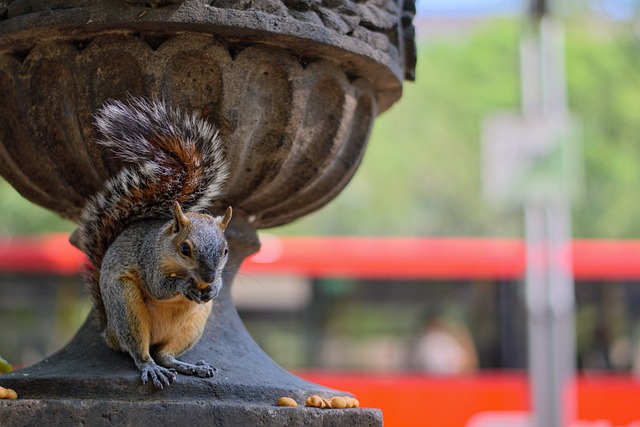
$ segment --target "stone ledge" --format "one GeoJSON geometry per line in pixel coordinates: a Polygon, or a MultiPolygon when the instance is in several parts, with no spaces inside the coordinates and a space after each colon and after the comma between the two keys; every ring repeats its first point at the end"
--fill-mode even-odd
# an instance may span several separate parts
{"type": "Polygon", "coordinates": [[[382,426],[382,411],[375,409],[361,409],[323,410],[315,408],[297,407],[283,407],[260,405],[245,405],[231,404],[219,401],[171,402],[137,402],[112,400],[48,399],[21,399],[13,401],[0,401],[0,419],[15,427],[23,426],[42,425],[45,420],[47,425],[64,426],[88,425],[93,426],[175,426],[186,425],[190,427],[207,426],[248,426],[335,426],[374,427],[382,426]]]}

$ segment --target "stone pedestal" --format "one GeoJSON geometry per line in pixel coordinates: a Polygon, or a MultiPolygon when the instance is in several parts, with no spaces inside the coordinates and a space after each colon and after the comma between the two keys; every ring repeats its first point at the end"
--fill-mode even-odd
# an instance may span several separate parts
{"type": "Polygon", "coordinates": [[[285,224],[326,204],[345,186],[359,165],[374,118],[400,97],[403,78],[412,76],[415,57],[412,26],[413,0],[258,0],[148,0],[13,0],[0,5],[0,173],[26,198],[71,220],[77,220],[86,200],[122,167],[94,142],[93,113],[109,98],[124,99],[128,94],[160,98],[187,111],[195,111],[219,127],[231,169],[224,196],[211,207],[213,214],[233,205],[234,217],[227,231],[231,256],[222,294],[216,299],[202,340],[183,357],[188,361],[206,360],[220,369],[211,380],[179,375],[177,382],[161,392],[143,384],[131,359],[107,348],[90,318],[67,347],[36,365],[0,378],[1,385],[16,389],[24,400],[0,402],[0,422],[9,419],[11,425],[53,424],[58,425],[336,425],[381,426],[380,411],[358,409],[336,410],[274,407],[277,397],[291,396],[301,403],[312,393],[327,397],[344,393],[304,381],[284,371],[257,346],[242,324],[230,297],[230,284],[243,259],[260,248],[255,230],[285,224]]]}
{"type": "Polygon", "coordinates": [[[231,257],[228,264],[234,267],[225,276],[225,285],[221,294],[215,301],[204,335],[197,345],[183,356],[183,360],[193,362],[204,360],[220,369],[213,378],[198,378],[179,374],[177,380],[164,390],[155,390],[150,384],[142,385],[139,372],[129,356],[110,350],[99,335],[91,316],[73,339],[64,349],[35,365],[0,377],[0,384],[18,391],[21,399],[17,401],[0,401],[0,420],[9,420],[12,426],[47,424],[59,426],[76,425],[110,425],[145,426],[149,425],[236,426],[266,425],[273,426],[323,425],[378,426],[382,424],[380,411],[372,409],[325,410],[303,407],[306,397],[316,394],[326,397],[349,394],[305,381],[283,370],[258,347],[244,327],[231,300],[229,285],[243,259],[258,249],[259,243],[250,226],[237,221],[228,231],[231,257]],[[302,407],[282,408],[275,406],[277,399],[283,396],[293,397],[302,407]]]}

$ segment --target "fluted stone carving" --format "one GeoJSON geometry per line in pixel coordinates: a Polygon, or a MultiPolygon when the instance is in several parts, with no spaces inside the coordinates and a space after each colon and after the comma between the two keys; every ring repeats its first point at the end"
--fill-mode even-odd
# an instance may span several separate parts
{"type": "Polygon", "coordinates": [[[231,205],[257,228],[281,225],[323,206],[345,186],[359,164],[374,117],[400,96],[402,76],[413,72],[401,58],[413,57],[399,35],[407,25],[405,14],[396,1],[298,0],[145,2],[159,7],[136,6],[145,3],[109,0],[44,2],[15,0],[6,6],[5,20],[0,22],[0,126],[3,146],[0,150],[0,169],[4,177],[28,199],[75,221],[85,201],[120,167],[92,142],[96,136],[91,125],[93,112],[108,98],[123,98],[130,94],[164,98],[177,107],[198,112],[219,126],[231,161],[231,177],[227,184],[226,196],[215,208],[231,205]]]}
{"type": "Polygon", "coordinates": [[[154,47],[131,34],[99,36],[82,46],[64,41],[40,42],[22,59],[9,54],[0,55],[0,130],[5,149],[0,152],[0,168],[7,179],[27,198],[72,220],[77,219],[84,203],[120,165],[94,144],[95,133],[92,124],[92,113],[108,98],[125,98],[127,94],[163,97],[170,103],[209,118],[219,126],[231,167],[224,200],[217,201],[220,208],[230,205],[239,213],[244,213],[257,228],[279,225],[312,211],[334,197],[354,172],[362,155],[369,129],[375,115],[375,96],[371,83],[362,78],[351,79],[334,63],[322,58],[304,65],[282,48],[249,46],[232,54],[210,34],[179,34],[154,47]]]}

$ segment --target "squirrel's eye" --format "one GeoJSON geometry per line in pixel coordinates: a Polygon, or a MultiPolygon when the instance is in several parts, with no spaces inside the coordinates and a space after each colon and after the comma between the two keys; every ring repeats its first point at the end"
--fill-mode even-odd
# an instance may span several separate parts
{"type": "Polygon", "coordinates": [[[191,256],[191,249],[188,243],[184,242],[180,245],[180,251],[184,256],[189,257],[191,256]]]}
{"type": "Polygon", "coordinates": [[[224,252],[225,257],[227,254],[228,256],[229,251],[228,247],[225,247],[224,252]]]}

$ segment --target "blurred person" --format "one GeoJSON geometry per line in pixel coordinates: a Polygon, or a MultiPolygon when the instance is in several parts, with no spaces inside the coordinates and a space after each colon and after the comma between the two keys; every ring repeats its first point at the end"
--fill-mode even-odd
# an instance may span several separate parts
{"type": "Polygon", "coordinates": [[[478,356],[476,348],[470,333],[464,326],[450,319],[443,317],[434,317],[427,321],[417,342],[414,357],[413,363],[416,368],[432,374],[445,375],[455,375],[475,372],[479,366],[478,356]]]}

